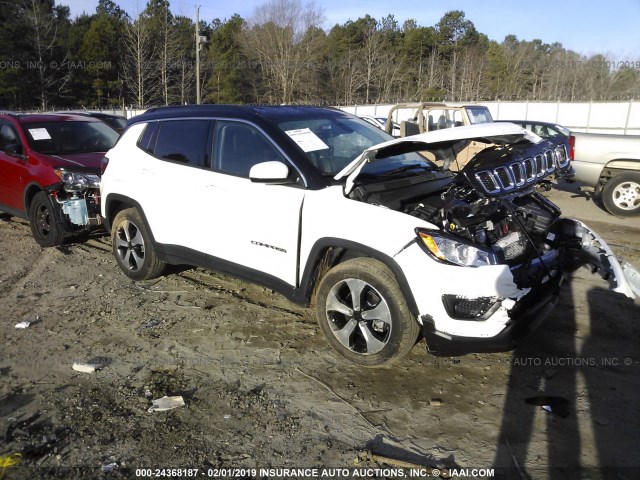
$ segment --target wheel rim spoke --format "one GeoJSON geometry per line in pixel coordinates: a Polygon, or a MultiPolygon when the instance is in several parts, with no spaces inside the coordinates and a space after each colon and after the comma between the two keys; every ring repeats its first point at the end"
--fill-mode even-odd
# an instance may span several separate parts
{"type": "Polygon", "coordinates": [[[142,256],[141,257],[135,249],[131,249],[130,252],[132,259],[133,257],[133,261],[135,268],[132,270],[137,270],[141,267],[144,260],[142,256]]]}
{"type": "Polygon", "coordinates": [[[144,241],[140,232],[140,230],[136,230],[135,234],[131,240],[132,245],[137,246],[142,246],[144,245],[144,241]]]}
{"type": "Polygon", "coordinates": [[[332,311],[340,313],[345,315],[349,317],[353,317],[353,309],[343,303],[337,296],[333,289],[329,294],[327,300],[327,304],[326,309],[328,312],[332,311]]]}
{"type": "Polygon", "coordinates": [[[118,249],[123,248],[127,249],[128,248],[128,244],[126,240],[122,239],[121,235],[119,233],[116,237],[115,242],[116,242],[116,246],[118,249]]]}
{"type": "Polygon", "coordinates": [[[367,285],[367,283],[361,280],[355,279],[346,279],[345,282],[349,289],[351,293],[351,298],[353,310],[358,311],[361,309],[361,300],[363,291],[367,285]]]}
{"type": "Polygon", "coordinates": [[[338,339],[345,347],[350,348],[351,342],[351,336],[359,322],[352,318],[344,327],[334,332],[335,335],[338,339]]]}
{"type": "Polygon", "coordinates": [[[378,320],[382,321],[387,324],[391,324],[391,314],[387,304],[383,299],[378,305],[371,309],[363,311],[361,314],[362,318],[366,320],[378,320]]]}
{"type": "Polygon", "coordinates": [[[371,354],[376,353],[383,349],[387,342],[381,342],[375,337],[367,324],[361,321],[358,326],[365,340],[366,345],[367,349],[367,353],[371,354]]]}

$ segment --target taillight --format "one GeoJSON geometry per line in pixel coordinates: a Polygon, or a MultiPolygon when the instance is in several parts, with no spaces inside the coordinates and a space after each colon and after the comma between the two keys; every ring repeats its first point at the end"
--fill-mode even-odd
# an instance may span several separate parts
{"type": "Polygon", "coordinates": [[[575,144],[575,136],[571,135],[569,137],[569,158],[572,162],[574,160],[575,144]]]}
{"type": "Polygon", "coordinates": [[[103,175],[104,174],[109,162],[108,156],[107,158],[106,156],[101,159],[101,175],[103,175]]]}

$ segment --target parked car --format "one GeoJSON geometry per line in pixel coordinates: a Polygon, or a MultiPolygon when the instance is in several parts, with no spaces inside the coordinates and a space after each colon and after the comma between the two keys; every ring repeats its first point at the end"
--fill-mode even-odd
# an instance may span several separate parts
{"type": "MultiPolygon", "coordinates": [[[[416,103],[405,103],[395,105],[389,110],[385,126],[385,132],[391,133],[391,122],[396,117],[409,118],[400,122],[399,136],[403,137],[451,128],[492,122],[492,115],[486,106],[473,104],[460,106],[429,102],[420,102],[416,103]]],[[[487,143],[472,141],[455,154],[455,159],[449,167],[453,170],[460,170],[481,150],[487,147],[487,143]]]]}
{"type": "Polygon", "coordinates": [[[60,244],[67,235],[80,232],[100,223],[99,204],[99,184],[101,169],[101,161],[105,152],[114,146],[118,137],[117,133],[101,121],[90,117],[70,114],[18,114],[5,112],[0,114],[0,210],[29,221],[34,239],[42,246],[54,246],[60,244]]]}
{"type": "MultiPolygon", "coordinates": [[[[385,117],[380,117],[368,115],[359,115],[359,119],[360,118],[377,127],[384,130],[386,124],[387,118],[385,117]]],[[[393,137],[400,137],[400,126],[397,122],[392,122],[392,129],[391,133],[393,137]]]]}
{"type": "Polygon", "coordinates": [[[573,133],[575,138],[573,167],[575,171],[574,179],[582,184],[596,188],[595,192],[600,195],[605,207],[611,214],[622,217],[640,216],[640,136],[584,133],[573,133]]]}
{"type": "Polygon", "coordinates": [[[528,130],[545,139],[557,144],[560,143],[564,144],[568,152],[571,160],[573,160],[573,146],[575,141],[575,137],[569,129],[556,123],[528,120],[495,120],[495,122],[507,122],[515,124],[527,129],[528,130]]]}
{"type": "Polygon", "coordinates": [[[319,325],[329,344],[346,359],[365,366],[394,362],[409,352],[422,332],[431,351],[464,353],[508,350],[554,308],[566,271],[585,262],[599,266],[616,290],[632,297],[640,292],[631,267],[622,267],[603,240],[580,221],[562,218],[559,209],[535,191],[534,185],[557,170],[568,168],[569,162],[564,146],[554,146],[518,126],[506,124],[473,125],[397,139],[343,111],[316,107],[265,106],[203,106],[156,108],[134,118],[112,151],[101,183],[102,214],[111,233],[113,253],[118,265],[131,280],[147,280],[162,274],[166,264],[190,264],[218,270],[265,285],[302,304],[314,304],[319,325]],[[471,140],[491,144],[459,173],[442,170],[417,152],[428,151],[444,161],[471,140]]]}
{"type": "Polygon", "coordinates": [[[123,132],[127,124],[127,120],[124,116],[100,112],[81,111],[79,112],[59,112],[62,113],[69,113],[79,115],[83,115],[88,116],[99,119],[115,130],[119,135],[123,132]]]}

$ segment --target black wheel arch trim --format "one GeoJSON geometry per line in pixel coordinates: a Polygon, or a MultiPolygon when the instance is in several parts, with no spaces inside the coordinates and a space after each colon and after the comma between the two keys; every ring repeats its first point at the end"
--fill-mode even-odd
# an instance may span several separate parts
{"type": "MultiPolygon", "coordinates": [[[[388,267],[394,275],[402,292],[410,312],[417,317],[419,313],[416,302],[408,282],[404,273],[396,261],[391,257],[369,246],[359,243],[339,238],[331,237],[323,237],[316,241],[310,252],[300,284],[299,291],[299,295],[301,303],[307,303],[311,300],[311,295],[316,285],[312,282],[318,262],[321,261],[324,251],[329,248],[341,248],[351,252],[359,252],[367,256],[378,260],[388,267]]],[[[316,282],[320,281],[319,277],[316,282]]]]}
{"type": "Polygon", "coordinates": [[[111,216],[111,207],[114,202],[122,203],[128,206],[125,208],[136,208],[141,216],[146,230],[149,235],[154,246],[158,246],[156,242],[142,206],[135,200],[127,196],[119,194],[112,194],[114,193],[108,195],[105,201],[105,215],[103,219],[103,224],[107,232],[111,233],[112,222],[116,215],[111,216]]]}

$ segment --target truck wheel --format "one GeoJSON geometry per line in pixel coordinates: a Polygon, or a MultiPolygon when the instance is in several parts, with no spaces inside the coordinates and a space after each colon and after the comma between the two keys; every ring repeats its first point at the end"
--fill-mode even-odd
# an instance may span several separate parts
{"type": "Polygon", "coordinates": [[[640,215],[640,174],[636,173],[625,173],[613,177],[605,184],[602,190],[602,200],[606,209],[612,214],[617,216],[626,217],[640,215]]]}
{"type": "Polygon", "coordinates": [[[153,247],[150,236],[145,227],[140,213],[134,208],[129,208],[119,212],[115,217],[112,228],[112,245],[113,253],[119,266],[128,277],[134,280],[147,280],[160,276],[164,271],[166,264],[158,259],[153,247]]]}
{"type": "Polygon", "coordinates": [[[29,222],[33,237],[40,246],[47,247],[53,247],[61,244],[64,239],[65,235],[64,231],[55,213],[54,208],[47,194],[41,191],[34,196],[29,208],[29,222]]]}
{"type": "Polygon", "coordinates": [[[341,355],[354,363],[366,366],[375,366],[397,362],[410,352],[416,341],[419,333],[419,326],[409,310],[403,295],[392,272],[383,263],[371,258],[355,258],[340,264],[329,271],[320,281],[316,302],[316,315],[321,329],[328,343],[341,355]]]}

